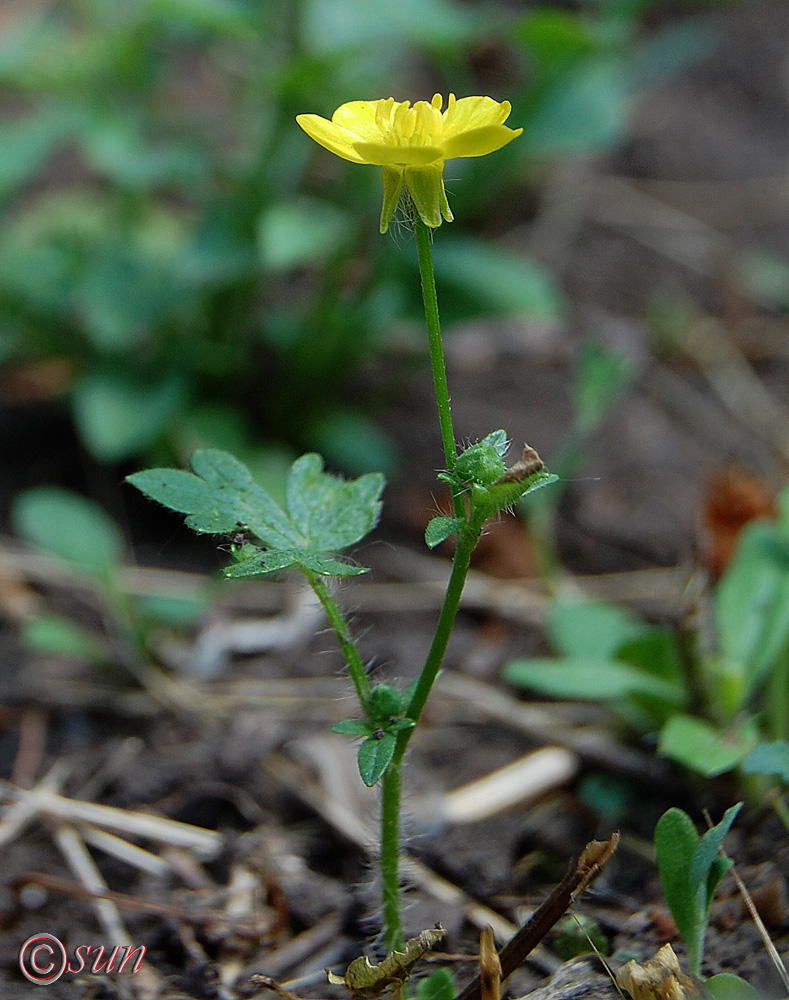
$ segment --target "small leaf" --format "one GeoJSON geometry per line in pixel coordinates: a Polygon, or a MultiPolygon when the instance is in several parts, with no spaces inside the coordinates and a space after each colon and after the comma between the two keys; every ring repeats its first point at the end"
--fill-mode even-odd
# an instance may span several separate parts
{"type": "Polygon", "coordinates": [[[552,643],[558,652],[568,656],[612,658],[625,643],[639,638],[648,630],[647,626],[632,614],[617,606],[600,602],[572,600],[555,602],[550,606],[548,620],[548,630],[552,643]]]}
{"type": "Polygon", "coordinates": [[[229,579],[240,579],[253,577],[283,570],[291,566],[297,565],[300,554],[297,550],[275,550],[266,551],[258,550],[256,554],[243,559],[225,568],[222,575],[229,579]]]}
{"type": "Polygon", "coordinates": [[[494,448],[503,460],[508,450],[510,443],[505,430],[499,429],[492,432],[482,439],[481,444],[490,446],[494,448]]]}
{"type": "Polygon", "coordinates": [[[428,523],[425,533],[425,541],[428,548],[433,549],[459,530],[466,523],[463,518],[444,516],[437,516],[428,523]]]}
{"type": "Polygon", "coordinates": [[[747,698],[760,686],[785,648],[789,632],[789,544],[777,525],[757,521],[747,526],[741,536],[734,558],[718,586],[715,597],[715,620],[723,659],[741,666],[746,682],[743,686],[743,697],[747,698]]]}
{"type": "Polygon", "coordinates": [[[358,764],[361,777],[366,786],[373,787],[383,775],[392,759],[396,748],[396,738],[393,734],[384,732],[380,737],[370,736],[360,746],[358,752],[358,764]]]}
{"type": "Polygon", "coordinates": [[[35,652],[67,657],[71,657],[95,664],[107,660],[107,653],[102,644],[94,635],[75,623],[58,615],[50,614],[42,614],[26,622],[22,629],[22,641],[26,648],[35,652]]]}
{"type": "Polygon", "coordinates": [[[413,1000],[455,1000],[457,991],[452,973],[447,968],[437,968],[431,974],[419,982],[413,996],[413,1000]]]}
{"type": "Polygon", "coordinates": [[[760,995],[751,985],[738,976],[730,973],[720,973],[707,980],[705,986],[715,1000],[760,1000],[760,995]]]}
{"type": "Polygon", "coordinates": [[[416,722],[409,718],[399,718],[394,721],[389,723],[386,730],[393,733],[397,733],[401,731],[414,728],[416,726],[416,722]]]}
{"type": "Polygon", "coordinates": [[[118,527],[99,506],[86,498],[57,487],[39,487],[17,495],[10,515],[15,532],[36,546],[102,577],[106,577],[122,560],[123,542],[118,527]]]}
{"type": "Polygon", "coordinates": [[[780,740],[757,745],[745,759],[742,764],[742,773],[749,774],[778,775],[784,783],[789,783],[789,742],[780,740]]]}
{"type": "Polygon", "coordinates": [[[705,720],[688,715],[678,714],[671,717],[660,732],[659,752],[697,773],[709,777],[721,774],[731,770],[741,763],[757,742],[758,736],[753,720],[747,720],[737,728],[724,732],[705,720]]]}
{"type": "Polygon", "coordinates": [[[332,732],[336,734],[364,737],[365,736],[370,736],[373,730],[371,726],[363,720],[357,719],[347,719],[339,722],[332,726],[332,732]]]}
{"type": "Polygon", "coordinates": [[[675,808],[669,810],[659,819],[655,832],[655,846],[664,894],[678,929],[687,946],[690,970],[694,976],[699,974],[704,937],[712,898],[721,878],[732,862],[719,856],[719,848],[743,804],[739,803],[727,810],[722,821],[699,838],[692,821],[682,810],[675,808]]]}
{"type": "Polygon", "coordinates": [[[149,446],[162,432],[182,405],[185,398],[185,384],[179,376],[171,377],[156,383],[144,383],[120,373],[98,371],[88,375],[75,386],[73,397],[74,417],[83,441],[92,455],[102,461],[113,462],[127,457],[149,446]]]}
{"type": "Polygon", "coordinates": [[[725,871],[730,867],[731,862],[719,856],[719,851],[726,835],[742,807],[741,802],[727,810],[719,823],[704,834],[692,858],[690,870],[690,877],[693,885],[705,883],[706,887],[706,905],[709,909],[716,888],[725,871]]]}
{"type": "Polygon", "coordinates": [[[680,707],[684,699],[684,693],[673,685],[621,661],[576,656],[572,658],[556,659],[537,659],[513,661],[505,667],[503,676],[511,683],[552,697],[602,701],[618,700],[634,694],[648,695],[680,707]]]}
{"type": "Polygon", "coordinates": [[[232,578],[250,577],[281,570],[295,564],[318,575],[345,577],[366,573],[366,569],[331,557],[330,553],[358,541],[376,524],[379,514],[383,478],[377,473],[364,475],[355,480],[348,481],[323,473],[323,460],[316,454],[306,454],[291,465],[286,488],[287,514],[253,478],[248,468],[228,453],[215,449],[204,449],[194,453],[191,462],[193,473],[170,469],[151,469],[127,477],[129,482],[151,498],[174,510],[187,514],[186,522],[194,531],[229,535],[242,528],[255,535],[262,545],[248,543],[236,549],[236,562],[225,570],[225,576],[232,578]]]}
{"type": "Polygon", "coordinates": [[[520,316],[533,320],[551,323],[560,319],[565,311],[562,295],[552,275],[538,263],[522,254],[498,248],[480,239],[454,237],[437,244],[434,250],[435,275],[443,282],[457,290],[457,294],[468,300],[469,313],[474,314],[495,312],[520,316]]]}
{"type": "Polygon", "coordinates": [[[309,198],[295,199],[291,197],[286,201],[270,205],[258,221],[258,243],[261,261],[272,270],[281,271],[320,264],[341,252],[353,231],[350,217],[346,211],[323,199],[309,198]]]}
{"type": "Polygon", "coordinates": [[[591,339],[584,343],[576,375],[574,394],[576,421],[582,434],[588,434],[599,426],[617,403],[622,392],[630,380],[632,366],[629,357],[611,350],[602,342],[591,339]]]}
{"type": "Polygon", "coordinates": [[[612,52],[586,57],[569,71],[561,74],[545,93],[530,122],[527,132],[527,141],[534,152],[544,156],[570,155],[593,152],[608,148],[620,139],[625,130],[631,94],[625,65],[612,52]]]}
{"type": "Polygon", "coordinates": [[[698,887],[691,884],[690,873],[692,861],[699,842],[699,836],[689,816],[681,809],[671,808],[660,817],[655,830],[654,841],[663,892],[677,927],[688,949],[691,974],[698,974],[706,919],[703,900],[698,887]]]}

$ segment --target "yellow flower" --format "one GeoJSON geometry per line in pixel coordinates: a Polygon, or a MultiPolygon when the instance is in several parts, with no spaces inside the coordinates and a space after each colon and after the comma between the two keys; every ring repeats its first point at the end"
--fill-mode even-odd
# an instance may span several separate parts
{"type": "Polygon", "coordinates": [[[446,110],[442,111],[443,97],[437,93],[430,102],[397,102],[392,98],[370,101],[353,101],[340,106],[329,121],[315,114],[301,114],[295,120],[308,135],[331,152],[352,162],[382,166],[384,193],[380,231],[385,233],[394,214],[404,182],[422,222],[433,228],[454,218],[447,202],[443,179],[444,161],[451,158],[481,156],[499,149],[521,134],[523,129],[514,130],[503,125],[511,110],[510,102],[499,103],[488,97],[476,96],[457,99],[450,93],[446,110]]]}

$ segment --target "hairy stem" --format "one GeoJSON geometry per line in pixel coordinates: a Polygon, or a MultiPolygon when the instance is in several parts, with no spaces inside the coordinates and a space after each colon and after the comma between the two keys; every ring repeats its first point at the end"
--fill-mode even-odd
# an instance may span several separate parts
{"type": "MultiPolygon", "coordinates": [[[[417,249],[432,371],[441,433],[447,470],[451,471],[457,459],[457,452],[453,427],[439,316],[432,256],[431,231],[416,213],[415,220],[417,249]]],[[[453,504],[456,516],[464,517],[465,513],[461,497],[457,492],[453,490],[453,504]]]]}
{"type": "MultiPolygon", "coordinates": [[[[441,666],[453,629],[473,551],[479,538],[481,527],[470,524],[460,531],[449,582],[431,646],[406,714],[414,723],[418,722],[441,666]]],[[[408,729],[400,733],[395,758],[402,757],[413,729],[408,729]]]]}
{"type": "MultiPolygon", "coordinates": [[[[380,872],[382,881],[383,912],[387,947],[389,951],[402,946],[402,925],[400,911],[400,808],[403,760],[413,728],[399,732],[394,757],[383,777],[382,792],[380,872]]],[[[451,636],[472,554],[482,527],[468,525],[460,534],[449,582],[433,640],[424,666],[406,714],[414,723],[418,722],[441,666],[451,636]]]]}
{"type": "Polygon", "coordinates": [[[392,762],[384,774],[382,781],[380,867],[384,930],[387,953],[401,949],[403,944],[400,889],[400,816],[401,806],[402,760],[396,763],[392,762]]]}
{"type": "Polygon", "coordinates": [[[322,578],[309,570],[303,569],[305,575],[323,608],[340,645],[361,706],[366,716],[370,719],[370,705],[371,689],[368,677],[347,623],[343,615],[322,578]]]}

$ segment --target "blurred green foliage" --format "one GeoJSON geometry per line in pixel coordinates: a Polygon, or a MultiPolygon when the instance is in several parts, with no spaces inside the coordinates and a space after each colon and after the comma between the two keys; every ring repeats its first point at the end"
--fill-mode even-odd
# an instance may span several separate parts
{"type": "Polygon", "coordinates": [[[261,448],[260,437],[294,447],[314,447],[353,473],[392,466],[394,452],[371,418],[367,400],[346,401],[347,381],[396,323],[419,316],[411,250],[378,237],[375,224],[380,196],[378,172],[347,164],[318,150],[293,124],[297,112],[329,114],[342,102],[356,98],[429,96],[433,89],[512,99],[512,124],[525,126],[524,138],[494,157],[452,163],[449,187],[458,222],[441,234],[437,255],[438,279],[453,289],[451,320],[484,313],[506,313],[553,321],[562,311],[561,297],[549,275],[522,255],[486,244],[478,234],[488,220],[515,219],[511,202],[541,160],[602,150],[621,139],[631,99],[639,90],[696,59],[707,44],[699,25],[685,20],[642,41],[638,23],[651,0],[595,0],[573,10],[542,5],[514,13],[492,3],[465,5],[448,0],[293,0],[41,0],[5,26],[0,43],[0,220],[0,361],[9,366],[56,358],[65,362],[66,390],[80,437],[94,458],[112,463],[136,454],[182,461],[197,446],[231,449],[264,474],[283,462],[283,453],[261,448]]]}
{"type": "MultiPolygon", "coordinates": [[[[556,600],[549,613],[548,635],[557,657],[513,661],[504,669],[505,678],[517,686],[557,699],[581,699],[606,703],[635,730],[643,734],[658,734],[658,752],[698,774],[710,777],[740,768],[743,774],[764,776],[766,780],[753,788],[759,793],[789,784],[789,488],[779,496],[779,518],[754,520],[741,533],[734,556],[711,594],[708,615],[714,634],[651,625],[617,606],[590,601],[556,600]]],[[[784,820],[789,826],[789,812],[775,800],[784,820]]]]}

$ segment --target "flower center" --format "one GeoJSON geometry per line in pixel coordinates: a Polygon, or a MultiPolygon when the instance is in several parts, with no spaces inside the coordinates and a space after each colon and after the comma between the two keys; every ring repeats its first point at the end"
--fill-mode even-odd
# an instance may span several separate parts
{"type": "Polygon", "coordinates": [[[396,147],[413,146],[435,146],[440,144],[443,128],[443,119],[439,108],[425,101],[418,101],[412,108],[409,102],[396,102],[391,98],[378,102],[375,119],[377,129],[383,142],[396,147]]]}

